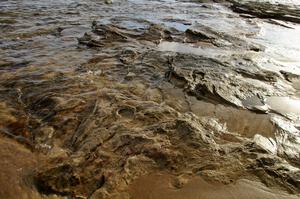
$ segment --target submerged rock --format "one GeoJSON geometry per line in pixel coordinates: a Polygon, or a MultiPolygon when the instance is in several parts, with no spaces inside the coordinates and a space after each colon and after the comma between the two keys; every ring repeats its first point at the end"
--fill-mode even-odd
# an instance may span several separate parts
{"type": "MultiPolygon", "coordinates": [[[[148,198],[170,198],[175,192],[181,198],[212,197],[237,198],[241,196],[252,198],[298,198],[300,193],[299,180],[299,137],[297,108],[279,107],[272,99],[288,99],[296,93],[296,64],[292,64],[295,68],[281,66],[272,56],[273,48],[280,49],[265,32],[270,25],[272,30],[289,30],[289,35],[297,35],[297,25],[282,26],[283,22],[266,22],[265,18],[276,18],[275,12],[278,7],[284,10],[277,13],[282,20],[291,21],[297,18],[297,10],[292,11],[289,7],[261,4],[247,4],[242,2],[206,1],[201,3],[193,1],[117,1],[111,6],[105,1],[88,1],[83,4],[70,1],[26,2],[24,10],[9,1],[3,2],[13,13],[0,12],[0,16],[14,19],[22,12],[22,19],[15,20],[17,32],[3,32],[0,44],[1,52],[0,75],[0,132],[3,140],[15,139],[29,148],[25,153],[43,156],[40,162],[28,166],[29,186],[23,190],[33,190],[37,196],[63,198],[148,198]],[[242,17],[230,10],[230,6],[237,12],[241,9],[245,10],[242,17]],[[149,195],[149,186],[156,190],[159,195],[149,195]],[[58,30],[61,34],[52,34],[41,30],[58,30]],[[288,11],[294,16],[285,16],[288,11]],[[40,26],[37,30],[32,24],[40,26]]],[[[297,46],[288,52],[297,52],[297,46]]],[[[23,173],[18,177],[27,179],[23,173]]]]}

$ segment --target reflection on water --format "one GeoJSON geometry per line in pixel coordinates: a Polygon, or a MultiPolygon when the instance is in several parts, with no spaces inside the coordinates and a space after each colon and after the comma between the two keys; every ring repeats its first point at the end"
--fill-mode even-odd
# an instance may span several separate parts
{"type": "Polygon", "coordinates": [[[263,59],[266,59],[264,66],[269,69],[276,70],[274,67],[274,64],[270,64],[270,61],[278,65],[278,70],[283,70],[292,72],[300,74],[300,27],[292,24],[285,24],[292,28],[280,27],[280,26],[267,23],[261,23],[261,31],[254,41],[267,47],[263,59]]]}
{"type": "Polygon", "coordinates": [[[275,137],[274,133],[276,129],[274,125],[270,119],[270,115],[266,114],[258,113],[243,109],[235,108],[230,106],[226,106],[221,104],[216,104],[200,100],[195,97],[189,96],[185,96],[182,89],[167,87],[163,89],[164,99],[167,104],[173,108],[181,111],[182,112],[192,112],[199,117],[215,118],[219,120],[220,123],[225,125],[230,132],[234,132],[248,138],[253,138],[257,134],[263,135],[265,137],[269,137],[273,138],[275,137]]]}
{"type": "Polygon", "coordinates": [[[298,98],[293,98],[286,96],[280,96],[262,97],[262,99],[258,98],[257,96],[253,96],[243,101],[243,105],[249,109],[254,110],[261,110],[262,112],[266,112],[270,110],[277,113],[288,116],[293,116],[293,120],[294,119],[300,120],[300,99],[298,98]],[[295,115],[298,118],[294,118],[295,115]]]}
{"type": "Polygon", "coordinates": [[[170,42],[162,41],[158,46],[158,50],[161,51],[167,51],[180,53],[185,54],[192,54],[200,56],[213,57],[211,58],[216,57],[234,54],[239,54],[239,52],[238,51],[234,51],[226,50],[218,48],[212,46],[208,47],[202,46],[195,46],[190,44],[175,42],[170,42]]]}
{"type": "Polygon", "coordinates": [[[251,138],[256,134],[260,134],[265,137],[269,137],[274,138],[275,127],[271,121],[269,115],[265,114],[261,114],[242,109],[238,109],[231,107],[227,107],[221,104],[217,105],[202,101],[197,100],[193,97],[191,100],[191,106],[192,112],[201,117],[214,117],[218,119],[221,123],[225,123],[229,131],[238,133],[246,137],[251,138]]]}
{"type": "Polygon", "coordinates": [[[207,54],[207,53],[203,48],[199,47],[198,48],[191,45],[186,44],[182,43],[174,42],[166,42],[164,41],[158,45],[158,50],[161,51],[168,51],[182,53],[188,54],[203,55],[207,54]]]}
{"type": "Polygon", "coordinates": [[[282,114],[291,114],[295,115],[300,116],[300,99],[287,97],[278,97],[274,96],[272,97],[268,97],[266,100],[266,104],[270,106],[270,110],[271,109],[282,114]]]}

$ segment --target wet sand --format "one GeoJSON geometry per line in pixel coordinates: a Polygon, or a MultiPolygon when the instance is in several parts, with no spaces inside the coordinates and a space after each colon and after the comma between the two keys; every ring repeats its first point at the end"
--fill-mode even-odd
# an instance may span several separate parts
{"type": "Polygon", "coordinates": [[[37,192],[33,190],[33,182],[32,175],[33,177],[33,172],[36,167],[38,160],[35,154],[34,154],[29,150],[15,141],[5,138],[1,137],[0,146],[1,165],[0,168],[0,187],[1,185],[0,194],[0,198],[10,198],[14,199],[21,198],[41,198],[37,192]]]}
{"type": "Polygon", "coordinates": [[[277,193],[260,183],[249,181],[250,180],[241,179],[234,183],[227,185],[225,185],[218,183],[207,182],[200,177],[191,177],[189,180],[185,179],[184,184],[179,188],[174,187],[174,183],[176,186],[176,179],[174,176],[166,174],[154,174],[150,175],[141,177],[131,184],[130,187],[131,198],[136,199],[140,198],[151,199],[157,199],[161,198],[168,199],[180,199],[178,198],[187,199],[237,199],[241,198],[250,199],[295,199],[299,197],[295,196],[292,196],[285,193],[277,193]]]}

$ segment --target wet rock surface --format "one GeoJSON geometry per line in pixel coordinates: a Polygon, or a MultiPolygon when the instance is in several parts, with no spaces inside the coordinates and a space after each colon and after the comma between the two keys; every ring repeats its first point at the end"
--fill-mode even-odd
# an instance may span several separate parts
{"type": "MultiPolygon", "coordinates": [[[[0,7],[0,26],[6,29],[0,33],[0,121],[1,143],[10,149],[0,153],[17,153],[15,163],[27,171],[14,174],[15,183],[19,183],[18,188],[11,187],[5,192],[0,192],[0,197],[14,198],[15,189],[24,194],[24,198],[225,198],[300,198],[300,148],[298,83],[300,71],[298,9],[297,5],[227,1],[88,1],[81,3],[74,1],[3,1],[0,7]],[[148,191],[152,185],[154,192],[148,191]]],[[[8,177],[3,175],[0,180],[1,186],[10,187],[4,180],[8,177]]],[[[4,163],[0,169],[14,173],[14,167],[11,171],[4,163]]],[[[10,164],[14,164],[14,157],[4,157],[10,164]]]]}
{"type": "Polygon", "coordinates": [[[286,5],[281,3],[276,3],[276,4],[266,1],[259,2],[247,1],[232,1],[233,5],[231,7],[232,10],[238,13],[247,14],[251,15],[249,17],[253,16],[256,17],[266,19],[275,19],[297,23],[299,23],[300,21],[300,12],[299,7],[290,5],[286,5]]]}

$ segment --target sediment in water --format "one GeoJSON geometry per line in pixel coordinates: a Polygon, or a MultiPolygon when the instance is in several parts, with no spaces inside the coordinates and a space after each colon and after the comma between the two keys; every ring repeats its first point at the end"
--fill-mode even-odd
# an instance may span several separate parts
{"type": "MultiPolygon", "coordinates": [[[[218,3],[209,1],[205,3],[175,1],[171,3],[162,1],[114,1],[110,4],[91,1],[80,3],[71,0],[67,2],[39,2],[29,1],[21,5],[5,2],[7,9],[0,14],[12,22],[0,21],[1,25],[7,27],[1,34],[1,49],[4,53],[0,55],[0,131],[3,136],[1,143],[9,148],[9,153],[16,154],[16,160],[10,156],[5,158],[26,170],[26,174],[21,172],[12,176],[21,184],[1,193],[3,197],[10,197],[17,190],[38,198],[144,198],[171,198],[176,193],[180,198],[209,197],[237,198],[242,195],[249,198],[299,198],[299,133],[296,117],[290,117],[290,113],[297,115],[299,111],[278,107],[274,99],[281,99],[280,104],[289,101],[296,92],[297,69],[289,68],[276,62],[272,53],[281,50],[266,38],[264,31],[274,30],[274,34],[282,35],[288,29],[288,35],[298,35],[297,24],[292,24],[290,18],[280,18],[280,22],[269,21],[273,16],[263,17],[259,14],[266,5],[255,7],[255,13],[234,13],[234,7],[250,8],[254,4],[218,3]],[[148,192],[150,184],[154,192],[148,192]],[[154,184],[160,179],[162,184],[154,184]],[[17,158],[21,153],[23,159],[17,158]]],[[[299,53],[299,48],[295,47],[288,52],[299,53]]],[[[15,172],[2,166],[3,171],[15,172]]]]}

